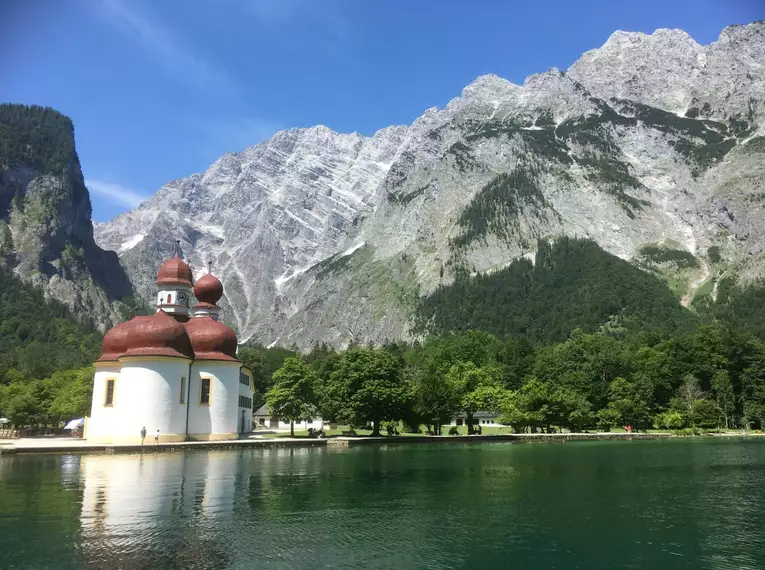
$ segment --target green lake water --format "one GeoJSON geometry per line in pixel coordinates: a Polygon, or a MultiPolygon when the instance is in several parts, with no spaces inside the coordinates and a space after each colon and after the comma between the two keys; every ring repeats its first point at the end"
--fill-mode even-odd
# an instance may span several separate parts
{"type": "Polygon", "coordinates": [[[285,449],[157,453],[138,455],[61,455],[0,457],[0,568],[210,569],[228,568],[541,569],[765,569],[765,438],[694,440],[572,443],[367,446],[347,449],[285,449]]]}

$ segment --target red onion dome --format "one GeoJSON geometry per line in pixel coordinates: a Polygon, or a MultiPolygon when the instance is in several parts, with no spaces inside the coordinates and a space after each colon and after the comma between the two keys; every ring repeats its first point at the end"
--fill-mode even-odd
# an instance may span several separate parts
{"type": "Polygon", "coordinates": [[[186,330],[191,341],[195,356],[195,360],[211,360],[238,361],[236,354],[238,342],[235,332],[228,326],[207,316],[202,317],[195,317],[185,324],[186,330]]]}
{"type": "Polygon", "coordinates": [[[125,352],[128,333],[128,322],[118,324],[105,333],[103,340],[101,354],[95,362],[116,362],[121,355],[125,352]]]}
{"type": "Polygon", "coordinates": [[[128,357],[133,356],[165,356],[169,357],[194,358],[194,354],[189,337],[183,325],[162,310],[152,315],[135,317],[127,323],[128,329],[126,349],[122,356],[128,357]]]}
{"type": "Polygon", "coordinates": [[[194,295],[200,303],[207,303],[211,305],[216,305],[223,295],[223,286],[220,280],[210,273],[207,273],[198,280],[194,286],[194,295]]]}
{"type": "Polygon", "coordinates": [[[193,282],[191,269],[187,263],[176,253],[172,258],[164,262],[160,268],[155,283],[157,285],[179,285],[191,287],[193,282]]]}

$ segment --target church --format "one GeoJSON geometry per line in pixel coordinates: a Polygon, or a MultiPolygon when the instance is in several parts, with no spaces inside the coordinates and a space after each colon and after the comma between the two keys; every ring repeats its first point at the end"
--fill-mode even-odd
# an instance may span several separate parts
{"type": "Polygon", "coordinates": [[[85,424],[85,436],[88,441],[103,443],[140,443],[142,429],[146,430],[146,443],[152,443],[157,433],[159,442],[204,441],[235,439],[252,430],[253,375],[237,357],[237,335],[230,327],[219,321],[220,309],[217,304],[223,296],[223,284],[209,271],[194,284],[190,266],[177,254],[160,266],[157,278],[157,312],[149,316],[138,316],[109,330],[104,336],[101,356],[96,360],[91,413],[85,424]],[[190,312],[192,295],[196,298],[196,304],[190,312]]]}

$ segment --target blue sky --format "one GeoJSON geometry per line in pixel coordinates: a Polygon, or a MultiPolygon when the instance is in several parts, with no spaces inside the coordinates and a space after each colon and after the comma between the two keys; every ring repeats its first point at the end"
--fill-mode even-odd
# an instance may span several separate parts
{"type": "Polygon", "coordinates": [[[95,221],[105,221],[135,205],[170,180],[204,170],[222,154],[254,145],[280,128],[324,124],[337,131],[370,134],[386,125],[410,123],[428,107],[443,106],[480,74],[494,73],[520,84],[527,75],[555,67],[566,69],[584,51],[600,46],[615,29],[650,32],[660,27],[683,28],[704,45],[715,40],[725,25],[765,19],[765,0],[642,0],[638,3],[609,0],[502,1],[496,0],[11,0],[0,3],[4,31],[0,39],[0,101],[50,105],[71,117],[75,123],[77,149],[91,190],[95,221]]]}

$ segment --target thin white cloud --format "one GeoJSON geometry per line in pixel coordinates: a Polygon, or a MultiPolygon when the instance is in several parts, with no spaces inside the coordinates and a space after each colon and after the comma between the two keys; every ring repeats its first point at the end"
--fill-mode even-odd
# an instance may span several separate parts
{"type": "Polygon", "coordinates": [[[288,32],[296,25],[308,26],[314,35],[311,39],[302,37],[309,49],[319,48],[329,55],[338,56],[346,52],[345,45],[350,39],[352,27],[338,2],[318,2],[314,0],[248,0],[245,4],[258,23],[264,28],[275,31],[286,41],[292,42],[293,34],[288,32]]]}
{"type": "Polygon", "coordinates": [[[95,193],[106,198],[113,203],[131,208],[135,208],[142,202],[148,199],[149,197],[138,192],[127,188],[119,184],[96,180],[85,180],[86,186],[90,192],[95,193]]]}
{"type": "Polygon", "coordinates": [[[169,28],[163,25],[146,10],[142,10],[139,3],[134,0],[127,2],[123,0],[100,0],[101,13],[112,26],[129,34],[139,41],[154,60],[168,71],[179,76],[187,82],[203,87],[214,87],[218,90],[232,90],[235,84],[226,72],[214,66],[181,42],[169,28]]]}

